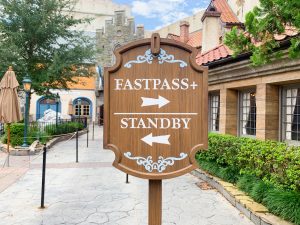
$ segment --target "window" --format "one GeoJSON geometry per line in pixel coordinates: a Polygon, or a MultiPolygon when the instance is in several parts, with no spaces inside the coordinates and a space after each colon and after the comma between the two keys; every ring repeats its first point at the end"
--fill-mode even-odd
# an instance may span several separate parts
{"type": "Polygon", "coordinates": [[[218,94],[211,94],[209,100],[209,125],[210,131],[219,131],[219,127],[220,103],[220,95],[218,94]]]}
{"type": "Polygon", "coordinates": [[[84,99],[81,100],[81,105],[78,105],[78,99],[75,103],[75,115],[77,116],[81,115],[79,116],[90,116],[90,105],[89,101],[88,101],[84,99]]]}
{"type": "Polygon", "coordinates": [[[256,93],[253,91],[248,91],[246,92],[241,92],[240,97],[240,135],[251,136],[255,136],[256,134],[256,93]]]}
{"type": "Polygon", "coordinates": [[[300,139],[300,86],[299,88],[295,87],[297,88],[290,88],[284,89],[283,96],[283,123],[284,135],[284,139],[288,141],[299,141],[300,139]]]}

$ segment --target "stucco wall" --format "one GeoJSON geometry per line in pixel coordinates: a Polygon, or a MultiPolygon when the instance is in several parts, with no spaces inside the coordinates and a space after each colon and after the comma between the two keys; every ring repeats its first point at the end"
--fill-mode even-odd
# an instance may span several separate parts
{"type": "MultiPolygon", "coordinates": [[[[93,121],[95,121],[96,115],[96,98],[95,91],[93,90],[76,90],[62,91],[52,90],[51,93],[55,93],[53,94],[59,93],[61,101],[61,111],[62,115],[68,115],[68,108],[70,100],[72,101],[80,97],[89,99],[92,103],[92,117],[93,121]]],[[[42,97],[35,94],[33,94],[31,98],[30,115],[31,118],[36,119],[37,108],[37,104],[38,100],[42,97]]]]}
{"type": "Polygon", "coordinates": [[[203,27],[202,46],[202,53],[203,53],[216,47],[220,44],[221,28],[221,22],[219,17],[211,17],[207,16],[203,22],[203,27]]]}
{"type": "Polygon", "coordinates": [[[152,33],[159,33],[161,37],[166,38],[169,33],[173,34],[180,35],[180,21],[184,21],[182,20],[189,22],[190,26],[189,29],[190,33],[197,31],[201,29],[202,29],[202,24],[201,19],[203,15],[205,10],[202,10],[192,16],[185,18],[174,23],[157,30],[153,31],[148,31],[145,33],[145,37],[151,37],[152,33]]]}

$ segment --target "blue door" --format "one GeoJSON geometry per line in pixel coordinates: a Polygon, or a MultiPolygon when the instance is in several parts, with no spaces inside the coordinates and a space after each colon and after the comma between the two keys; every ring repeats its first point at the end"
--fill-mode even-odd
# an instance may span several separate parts
{"type": "MultiPolygon", "coordinates": [[[[43,117],[46,110],[50,109],[54,111],[56,111],[56,104],[55,99],[48,98],[46,97],[42,97],[37,103],[37,112],[36,119],[39,119],[43,117]]],[[[58,112],[61,112],[61,105],[59,102],[58,108],[58,112]]]]}

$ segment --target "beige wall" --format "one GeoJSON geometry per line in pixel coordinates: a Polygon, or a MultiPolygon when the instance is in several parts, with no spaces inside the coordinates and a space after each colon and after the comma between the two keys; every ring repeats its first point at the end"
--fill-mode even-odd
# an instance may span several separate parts
{"type": "Polygon", "coordinates": [[[221,31],[221,24],[220,17],[211,17],[207,16],[203,22],[203,27],[202,46],[202,53],[206,52],[216,47],[220,44],[220,39],[219,39],[222,34],[221,31]]]}
{"type": "Polygon", "coordinates": [[[190,26],[189,29],[190,33],[197,31],[201,29],[202,29],[202,24],[201,19],[205,10],[202,10],[194,15],[180,20],[174,23],[162,28],[158,30],[152,31],[148,31],[145,33],[145,37],[151,37],[152,33],[159,33],[161,37],[166,38],[169,33],[175,34],[179,36],[180,34],[180,21],[184,21],[182,20],[189,22],[190,26]]]}
{"type": "Polygon", "coordinates": [[[259,5],[259,0],[228,0],[228,2],[230,6],[233,11],[238,17],[238,18],[241,22],[245,22],[245,17],[248,12],[252,10],[255,6],[259,5]],[[245,2],[242,5],[238,4],[238,2],[245,2]]]}
{"type": "Polygon", "coordinates": [[[100,29],[104,27],[105,23],[105,20],[111,19],[114,15],[114,11],[120,10],[124,10],[126,11],[126,15],[127,17],[131,17],[131,8],[127,5],[122,5],[114,3],[112,0],[78,0],[78,1],[72,13],[72,15],[77,19],[88,18],[95,18],[90,24],[86,24],[80,25],[76,27],[76,30],[81,30],[89,32],[96,32],[96,29],[100,29]]]}
{"type": "MultiPolygon", "coordinates": [[[[79,97],[82,97],[87,98],[92,102],[93,114],[93,121],[95,121],[96,115],[96,98],[95,91],[93,90],[76,90],[62,91],[52,90],[51,93],[55,93],[53,94],[59,93],[61,101],[61,110],[62,116],[64,116],[68,115],[68,108],[70,100],[72,101],[79,97]]],[[[37,105],[37,101],[42,97],[35,94],[34,93],[31,97],[31,102],[30,111],[29,113],[31,118],[35,120],[37,105]]]]}

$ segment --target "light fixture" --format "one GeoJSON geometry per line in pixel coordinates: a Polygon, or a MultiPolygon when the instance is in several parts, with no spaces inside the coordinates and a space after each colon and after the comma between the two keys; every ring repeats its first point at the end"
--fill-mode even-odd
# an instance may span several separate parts
{"type": "Polygon", "coordinates": [[[23,83],[23,87],[25,92],[28,93],[30,92],[31,88],[32,81],[30,79],[28,75],[26,75],[22,82],[23,83]]]}

